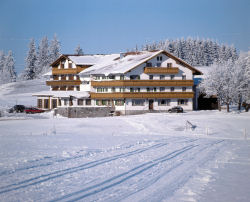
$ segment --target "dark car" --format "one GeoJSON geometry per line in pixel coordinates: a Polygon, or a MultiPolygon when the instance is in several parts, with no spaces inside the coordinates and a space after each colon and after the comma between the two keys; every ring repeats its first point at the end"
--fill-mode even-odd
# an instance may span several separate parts
{"type": "Polygon", "coordinates": [[[24,110],[27,114],[41,113],[45,111],[37,108],[31,107],[27,108],[24,110]]]}
{"type": "Polygon", "coordinates": [[[9,108],[9,113],[15,113],[13,112],[20,113],[24,112],[25,108],[25,106],[23,105],[15,105],[15,106],[10,109],[9,108]]]}
{"type": "Polygon", "coordinates": [[[168,110],[169,113],[175,113],[173,112],[179,113],[183,113],[183,108],[178,106],[174,107],[168,110]]]}

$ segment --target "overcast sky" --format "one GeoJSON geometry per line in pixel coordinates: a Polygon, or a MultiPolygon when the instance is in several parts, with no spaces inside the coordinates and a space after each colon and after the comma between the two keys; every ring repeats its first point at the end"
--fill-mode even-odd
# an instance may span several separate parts
{"type": "Polygon", "coordinates": [[[147,42],[159,41],[167,38],[173,39],[190,36],[204,38],[212,38],[221,43],[232,44],[239,50],[247,51],[250,46],[250,0],[159,0],[56,0],[0,0],[0,50],[6,51],[13,50],[16,61],[16,68],[19,73],[24,67],[24,61],[28,48],[29,39],[34,38],[38,44],[41,38],[46,35],[51,40],[55,32],[61,43],[61,53],[73,53],[75,48],[79,43],[85,53],[104,53],[121,52],[135,47],[137,43],[139,47],[147,42]]]}

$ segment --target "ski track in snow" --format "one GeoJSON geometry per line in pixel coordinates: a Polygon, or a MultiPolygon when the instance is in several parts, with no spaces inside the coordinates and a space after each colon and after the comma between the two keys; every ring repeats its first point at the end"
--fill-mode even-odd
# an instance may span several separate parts
{"type": "MultiPolygon", "coordinates": [[[[80,183],[84,188],[64,195],[61,197],[59,195],[53,199],[47,197],[47,200],[56,201],[74,201],[86,199],[92,201],[92,200],[119,201],[124,199],[151,186],[164,176],[169,175],[178,167],[184,166],[187,156],[194,156],[190,159],[195,159],[191,166],[197,162],[197,158],[194,157],[205,151],[209,148],[209,153],[219,150],[218,144],[223,143],[223,140],[215,141],[215,140],[204,143],[198,139],[187,138],[181,139],[171,137],[173,138],[161,139],[153,142],[149,142],[138,145],[143,148],[132,148],[139,146],[136,144],[128,146],[115,151],[122,153],[92,161],[75,166],[40,175],[3,186],[0,187],[0,196],[3,195],[5,199],[9,194],[14,196],[24,189],[29,189],[34,186],[41,186],[45,182],[50,182],[54,187],[59,182],[55,180],[64,177],[73,173],[77,173],[82,171],[91,169],[102,165],[108,169],[118,165],[114,162],[120,159],[129,158],[147,152],[154,153],[158,148],[162,151],[158,157],[139,164],[136,161],[134,167],[116,175],[101,179],[101,181],[93,180],[95,184],[91,184],[91,179],[88,181],[87,185],[90,183],[89,187],[84,183],[80,183]],[[126,187],[134,186],[133,190],[121,188],[119,191],[119,186],[129,183],[126,187]],[[169,151],[167,147],[171,144],[181,148],[176,149],[171,145],[169,151]],[[155,167],[159,167],[157,172],[160,172],[153,175],[155,167]],[[140,178],[139,182],[134,182],[133,178],[140,178]],[[216,147],[212,150],[210,147],[216,147]],[[118,189],[118,191],[114,191],[113,189],[118,189]]],[[[19,174],[26,173],[30,170],[42,169],[46,166],[49,167],[54,165],[52,164],[62,164],[62,168],[66,162],[69,166],[72,161],[80,160],[87,155],[77,155],[69,158],[55,158],[46,156],[43,158],[28,162],[28,163],[40,162],[39,164],[32,166],[26,166],[10,171],[2,171],[1,174],[9,179],[14,175],[19,174]],[[42,162],[49,160],[51,162],[42,162]]],[[[176,175],[174,182],[175,181],[179,182],[172,189],[176,188],[185,182],[187,173],[183,176],[176,175]]],[[[203,164],[209,159],[206,158],[197,163],[203,164]]],[[[26,199],[30,199],[28,195],[26,199]]]]}

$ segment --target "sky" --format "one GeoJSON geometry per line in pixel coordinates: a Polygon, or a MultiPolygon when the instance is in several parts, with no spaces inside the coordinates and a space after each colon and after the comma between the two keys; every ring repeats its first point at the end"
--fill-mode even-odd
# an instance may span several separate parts
{"type": "Polygon", "coordinates": [[[86,54],[101,53],[119,53],[147,43],[168,39],[173,39],[190,37],[209,38],[214,39],[221,43],[235,46],[238,51],[245,51],[249,50],[250,44],[250,0],[159,0],[56,0],[0,0],[0,50],[2,50],[7,54],[9,50],[13,51],[16,63],[16,69],[19,73],[25,68],[25,58],[27,54],[30,39],[33,37],[38,45],[42,37],[47,36],[51,40],[55,33],[61,43],[61,53],[73,53],[77,45],[80,45],[86,54]]]}

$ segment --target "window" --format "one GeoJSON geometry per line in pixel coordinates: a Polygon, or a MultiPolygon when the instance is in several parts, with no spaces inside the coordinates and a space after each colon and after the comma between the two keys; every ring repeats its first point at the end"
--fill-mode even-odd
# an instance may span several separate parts
{"type": "Polygon", "coordinates": [[[68,68],[72,68],[72,63],[69,63],[68,68]]]}
{"type": "Polygon", "coordinates": [[[49,108],[49,99],[44,99],[44,108],[47,109],[49,108]]]}
{"type": "Polygon", "coordinates": [[[112,87],[111,90],[112,92],[116,92],[116,91],[115,87],[112,87]]]}
{"type": "Polygon", "coordinates": [[[160,92],[164,92],[165,91],[165,87],[160,87],[160,92]]]}
{"type": "Polygon", "coordinates": [[[57,75],[53,75],[53,80],[58,80],[59,78],[59,76],[57,75]]]}
{"type": "Polygon", "coordinates": [[[96,80],[100,80],[100,76],[96,76],[95,79],[96,80]]]}
{"type": "Polygon", "coordinates": [[[139,99],[133,99],[132,102],[132,106],[144,106],[145,102],[145,100],[139,99]]]}
{"type": "Polygon", "coordinates": [[[178,105],[187,105],[188,103],[188,99],[178,99],[178,105]]]}
{"type": "Polygon", "coordinates": [[[186,75],[182,75],[182,80],[186,80],[186,75]]]}
{"type": "Polygon", "coordinates": [[[69,102],[69,106],[73,106],[73,100],[71,96],[70,97],[69,102]]]}
{"type": "Polygon", "coordinates": [[[155,88],[154,86],[153,91],[156,92],[157,90],[156,86],[155,88]]]}
{"type": "Polygon", "coordinates": [[[162,61],[162,56],[157,56],[157,61],[162,61]]]}
{"type": "Polygon", "coordinates": [[[96,104],[97,106],[101,106],[102,104],[101,100],[96,100],[96,104]]]}
{"type": "Polygon", "coordinates": [[[102,76],[102,80],[105,80],[109,78],[108,76],[102,76]]]}
{"type": "Polygon", "coordinates": [[[172,63],[167,63],[167,67],[170,68],[172,67],[172,63]]]}
{"type": "Polygon", "coordinates": [[[185,92],[186,92],[186,87],[182,87],[182,91],[185,92]]]}
{"type": "Polygon", "coordinates": [[[64,63],[61,63],[60,66],[61,69],[64,69],[64,63]]]}
{"type": "Polygon", "coordinates": [[[83,99],[78,99],[78,105],[83,105],[83,99]]]}
{"type": "Polygon", "coordinates": [[[109,75],[109,79],[115,79],[115,76],[113,75],[109,75]]]}
{"type": "Polygon", "coordinates": [[[74,80],[74,75],[69,75],[69,80],[74,80]]]}
{"type": "Polygon", "coordinates": [[[101,104],[102,102],[102,105],[107,105],[107,100],[102,100],[101,104]]]}
{"type": "Polygon", "coordinates": [[[165,79],[165,75],[160,75],[160,80],[164,80],[165,79]]]}
{"type": "Polygon", "coordinates": [[[148,91],[146,92],[150,92],[150,88],[145,89],[148,91]]]}
{"type": "Polygon", "coordinates": [[[120,75],[120,80],[124,80],[124,75],[120,75]]]}
{"type": "Polygon", "coordinates": [[[130,80],[133,80],[140,79],[140,75],[131,75],[130,78],[130,80]]]}
{"type": "Polygon", "coordinates": [[[174,92],[175,90],[174,86],[173,88],[172,86],[170,89],[171,92],[174,92]]]}
{"type": "Polygon", "coordinates": [[[159,100],[158,101],[158,105],[161,106],[169,106],[170,104],[170,99],[161,99],[159,100]]]}
{"type": "Polygon", "coordinates": [[[147,62],[146,65],[146,67],[152,67],[152,63],[151,62],[147,62]]]}
{"type": "Polygon", "coordinates": [[[108,88],[97,88],[97,90],[96,88],[97,92],[108,92],[108,88]]]}
{"type": "Polygon", "coordinates": [[[91,105],[91,99],[86,99],[86,105],[91,105]]]}
{"type": "Polygon", "coordinates": [[[76,86],[76,90],[79,91],[80,91],[80,86],[76,86]]]}
{"type": "Polygon", "coordinates": [[[121,89],[120,87],[120,92],[125,92],[125,88],[123,86],[121,89]]]}
{"type": "Polygon", "coordinates": [[[61,106],[61,99],[58,99],[58,106],[61,106]]]}
{"type": "Polygon", "coordinates": [[[156,66],[159,67],[161,66],[161,63],[157,63],[156,66]]]}
{"type": "Polygon", "coordinates": [[[175,76],[176,75],[170,75],[170,79],[173,80],[174,80],[175,76]]]}
{"type": "Polygon", "coordinates": [[[57,99],[52,99],[52,108],[54,108],[52,109],[57,108],[57,99]]]}
{"type": "Polygon", "coordinates": [[[66,75],[61,75],[61,80],[66,80],[66,75]]]}
{"type": "Polygon", "coordinates": [[[67,99],[64,99],[64,106],[67,106],[67,99]]]}
{"type": "Polygon", "coordinates": [[[119,106],[123,106],[124,104],[124,100],[115,100],[115,105],[119,106]]]}
{"type": "Polygon", "coordinates": [[[130,92],[134,92],[134,88],[130,88],[130,92]]]}
{"type": "Polygon", "coordinates": [[[153,75],[149,75],[149,79],[152,80],[153,80],[154,75],[153,77],[153,75]]]}
{"type": "Polygon", "coordinates": [[[140,88],[136,88],[135,91],[136,92],[140,92],[140,88]]]}
{"type": "Polygon", "coordinates": [[[37,102],[37,106],[38,108],[42,108],[42,99],[38,99],[37,102]]]}

